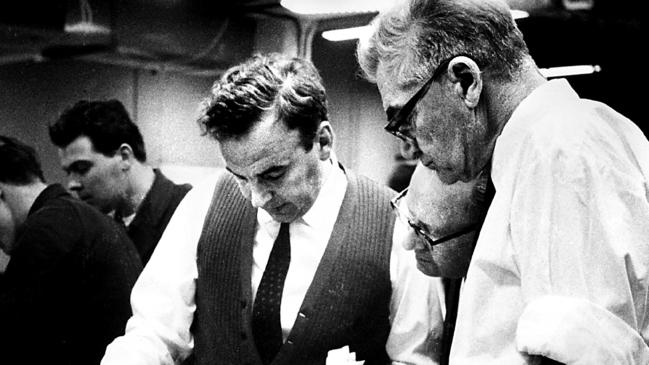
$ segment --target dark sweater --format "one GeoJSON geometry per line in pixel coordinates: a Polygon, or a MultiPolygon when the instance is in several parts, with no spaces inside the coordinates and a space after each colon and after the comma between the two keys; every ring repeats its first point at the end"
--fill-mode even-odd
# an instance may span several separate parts
{"type": "Polygon", "coordinates": [[[135,245],[138,251],[144,267],[150,258],[160,238],[171,218],[175,210],[186,194],[193,187],[189,184],[177,185],[163,175],[158,169],[155,169],[155,179],[151,188],[138,208],[137,213],[127,230],[129,236],[135,245]]]}
{"type": "MultiPolygon", "coordinates": [[[[358,178],[348,173],[347,191],[327,247],[291,332],[272,364],[324,364],[328,351],[348,345],[366,365],[388,363],[385,345],[389,331],[389,306],[391,295],[389,268],[393,228],[393,218],[389,204],[390,191],[365,178],[358,178]]],[[[192,328],[195,341],[195,364],[260,364],[250,326],[252,302],[250,283],[253,246],[256,222],[256,211],[241,195],[233,178],[228,173],[215,190],[211,208],[205,222],[197,253],[198,278],[196,292],[197,308],[192,328]]]]}
{"type": "Polygon", "coordinates": [[[141,265],[136,249],[123,230],[111,219],[85,203],[73,198],[59,185],[51,185],[38,196],[19,235],[0,290],[0,363],[9,365],[18,364],[72,364],[87,365],[98,364],[107,345],[116,337],[123,334],[126,322],[131,314],[129,299],[131,290],[141,270],[141,265]]]}

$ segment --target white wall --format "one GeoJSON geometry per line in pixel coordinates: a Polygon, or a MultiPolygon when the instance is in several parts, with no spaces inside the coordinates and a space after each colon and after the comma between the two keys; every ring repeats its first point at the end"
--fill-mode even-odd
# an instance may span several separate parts
{"type": "MultiPolygon", "coordinates": [[[[65,176],[59,165],[57,150],[50,142],[46,127],[66,108],[81,99],[100,99],[115,98],[122,101],[143,133],[149,162],[156,167],[160,167],[175,180],[195,182],[204,176],[220,169],[224,166],[215,141],[201,134],[196,122],[200,101],[206,96],[215,78],[190,76],[172,72],[155,72],[70,60],[44,63],[26,63],[0,66],[0,134],[13,136],[35,147],[40,156],[46,179],[50,182],[65,182],[65,176]]],[[[385,183],[395,165],[394,156],[398,151],[398,141],[382,130],[385,119],[376,87],[358,78],[353,43],[334,44],[316,36],[312,49],[314,62],[323,76],[330,103],[330,118],[336,134],[335,149],[340,161],[355,172],[385,183]]],[[[273,50],[288,46],[277,43],[268,49],[273,50]]],[[[0,272],[7,259],[0,254],[0,272]]]]}

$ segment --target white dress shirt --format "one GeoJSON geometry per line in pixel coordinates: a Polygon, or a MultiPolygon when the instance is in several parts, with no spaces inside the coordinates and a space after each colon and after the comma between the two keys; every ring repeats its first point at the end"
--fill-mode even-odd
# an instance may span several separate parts
{"type": "Polygon", "coordinates": [[[553,80],[542,85],[524,100],[514,112],[497,141],[493,157],[492,176],[496,191],[477,243],[460,300],[455,334],[451,352],[451,364],[527,364],[533,361],[528,355],[545,355],[570,364],[645,364],[649,329],[648,303],[649,289],[649,144],[640,130],[630,121],[601,103],[580,99],[565,80],[553,80]],[[610,362],[608,349],[616,349],[628,356],[610,362]],[[598,320],[563,320],[565,313],[598,320]],[[618,322],[607,331],[601,329],[606,320],[618,322]],[[573,340],[576,346],[561,345],[560,338],[573,340]],[[593,347],[587,350],[577,343],[588,343],[593,347]]]}
{"type": "MultiPolygon", "coordinates": [[[[116,339],[108,347],[101,364],[174,364],[188,356],[194,346],[190,327],[195,309],[194,295],[197,276],[196,249],[215,186],[216,176],[192,189],[178,207],[150,260],[136,283],[131,296],[133,315],[128,322],[125,335],[116,339]]],[[[415,364],[436,364],[433,358],[438,349],[442,326],[440,302],[437,293],[438,280],[426,276],[417,270],[413,253],[405,250],[397,243],[406,232],[403,226],[396,224],[390,263],[390,275],[393,289],[390,305],[391,328],[385,350],[394,363],[415,364]]],[[[291,254],[292,259],[287,275],[282,299],[281,322],[285,339],[292,326],[327,244],[345,194],[347,183],[345,174],[336,164],[332,166],[313,206],[302,218],[290,224],[291,254]]],[[[258,210],[256,235],[253,250],[253,263],[251,281],[252,290],[255,295],[275,239],[279,231],[279,223],[275,221],[263,210],[258,210]]]]}
{"type": "MultiPolygon", "coordinates": [[[[280,314],[284,341],[292,328],[307,291],[311,284],[320,261],[324,253],[346,191],[347,181],[343,172],[339,169],[334,170],[332,164],[327,164],[326,178],[319,194],[310,210],[302,217],[290,224],[289,229],[291,245],[291,262],[286,277],[281,303],[280,314]]],[[[253,250],[253,262],[251,275],[253,302],[256,297],[257,290],[261,280],[272,249],[280,228],[280,223],[276,221],[263,209],[257,209],[257,228],[253,250]]]]}

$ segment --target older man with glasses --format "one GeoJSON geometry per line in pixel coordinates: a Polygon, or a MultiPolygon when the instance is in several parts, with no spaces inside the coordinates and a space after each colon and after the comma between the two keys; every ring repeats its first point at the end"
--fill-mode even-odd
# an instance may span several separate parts
{"type": "Polygon", "coordinates": [[[493,186],[489,183],[488,174],[482,174],[476,179],[468,183],[461,182],[451,185],[443,184],[434,170],[428,169],[419,162],[410,180],[410,185],[391,200],[393,211],[403,224],[411,228],[411,234],[404,237],[403,245],[408,249],[414,249],[419,270],[430,276],[452,278],[460,278],[465,276],[476,239],[493,193],[493,186]]]}
{"type": "MultiPolygon", "coordinates": [[[[605,104],[581,98],[565,79],[547,80],[539,71],[505,1],[496,0],[409,0],[381,13],[373,23],[370,35],[358,43],[359,62],[369,80],[376,82],[389,120],[387,131],[416,145],[421,163],[435,172],[439,181],[447,185],[471,182],[487,169],[496,191],[475,245],[461,293],[450,354],[450,364],[537,364],[550,361],[572,364],[649,364],[649,142],[637,125],[605,104]]],[[[446,218],[426,217],[409,206],[410,223],[446,218]]],[[[412,184],[405,199],[416,203],[412,184]]],[[[449,241],[432,247],[438,254],[449,241]]],[[[430,233],[413,223],[418,234],[430,233]]]]}
{"type": "Polygon", "coordinates": [[[493,196],[493,186],[490,182],[487,173],[480,174],[478,178],[468,183],[459,182],[451,185],[443,184],[435,171],[418,163],[411,177],[410,185],[391,200],[392,209],[403,225],[411,227],[410,234],[403,237],[403,246],[409,250],[414,250],[418,269],[426,275],[443,278],[442,283],[444,292],[445,314],[441,344],[440,365],[448,364],[449,353],[454,330],[461,284],[466,274],[480,229],[489,204],[493,196]]]}

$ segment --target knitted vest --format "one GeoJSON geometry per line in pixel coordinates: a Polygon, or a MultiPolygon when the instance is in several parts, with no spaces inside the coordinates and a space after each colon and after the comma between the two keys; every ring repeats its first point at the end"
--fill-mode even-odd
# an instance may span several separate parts
{"type": "MultiPolygon", "coordinates": [[[[389,204],[390,191],[363,177],[356,177],[348,173],[348,187],[329,242],[311,285],[307,292],[292,330],[272,364],[325,364],[327,351],[348,345],[366,365],[388,363],[385,345],[389,331],[389,306],[391,291],[389,268],[393,229],[393,218],[389,204]]],[[[233,177],[226,173],[217,184],[210,209],[205,221],[197,252],[198,277],[195,296],[196,308],[192,330],[195,342],[194,355],[195,364],[261,364],[255,345],[251,329],[251,313],[252,307],[251,282],[252,251],[256,224],[256,211],[241,194],[233,177]]]]}

